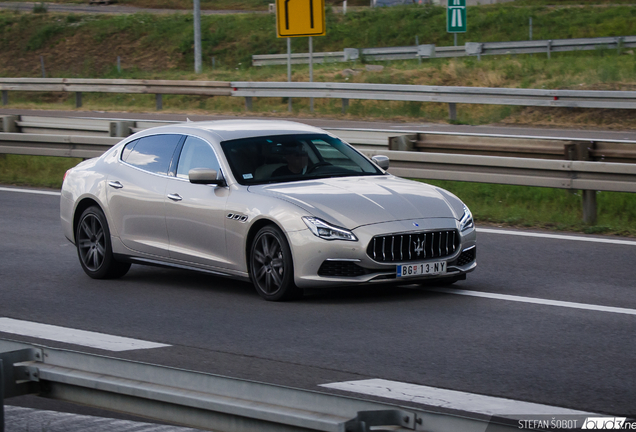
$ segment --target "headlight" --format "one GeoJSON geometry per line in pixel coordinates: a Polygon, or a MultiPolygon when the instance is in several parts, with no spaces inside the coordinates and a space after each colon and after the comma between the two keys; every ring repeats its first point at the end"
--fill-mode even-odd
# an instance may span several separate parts
{"type": "Polygon", "coordinates": [[[358,241],[357,237],[350,231],[343,228],[337,227],[329,224],[320,219],[313,217],[302,217],[303,221],[312,232],[316,236],[326,240],[335,240],[358,241]]]}
{"type": "Polygon", "coordinates": [[[464,207],[464,212],[462,217],[460,220],[460,231],[462,232],[472,228],[474,228],[474,224],[473,217],[469,209],[465,206],[464,207]]]}

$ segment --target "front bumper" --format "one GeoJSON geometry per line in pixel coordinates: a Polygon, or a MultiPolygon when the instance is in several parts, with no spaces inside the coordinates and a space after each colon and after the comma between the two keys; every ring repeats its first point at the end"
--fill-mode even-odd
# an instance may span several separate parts
{"type": "Polygon", "coordinates": [[[328,241],[316,237],[307,229],[288,234],[294,261],[294,275],[296,285],[302,288],[311,288],[386,282],[407,283],[429,279],[461,277],[476,268],[476,233],[474,228],[460,234],[457,220],[450,218],[433,218],[433,219],[393,221],[361,227],[353,231],[359,240],[357,242],[336,240],[328,241]],[[370,257],[367,252],[367,247],[374,237],[396,234],[415,233],[456,229],[459,236],[458,245],[454,252],[442,257],[415,259],[402,261],[380,262],[370,257]],[[446,273],[433,275],[403,278],[397,278],[397,265],[418,263],[441,262],[446,262],[446,273]]]}

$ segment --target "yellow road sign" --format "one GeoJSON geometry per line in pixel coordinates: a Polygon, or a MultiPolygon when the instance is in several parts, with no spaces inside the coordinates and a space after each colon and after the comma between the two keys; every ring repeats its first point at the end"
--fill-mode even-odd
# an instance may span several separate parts
{"type": "Polygon", "coordinates": [[[297,37],[322,36],[326,34],[325,11],[324,0],[276,0],[277,36],[281,38],[286,37],[297,37]]]}

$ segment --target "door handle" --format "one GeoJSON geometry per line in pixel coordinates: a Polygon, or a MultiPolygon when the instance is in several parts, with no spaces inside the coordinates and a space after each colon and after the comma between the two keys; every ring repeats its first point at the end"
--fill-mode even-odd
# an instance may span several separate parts
{"type": "Polygon", "coordinates": [[[173,201],[181,201],[182,199],[182,197],[178,194],[168,194],[167,197],[173,201]]]}
{"type": "Polygon", "coordinates": [[[108,184],[111,188],[112,187],[116,189],[120,189],[123,188],[123,185],[118,181],[109,181],[108,184]]]}

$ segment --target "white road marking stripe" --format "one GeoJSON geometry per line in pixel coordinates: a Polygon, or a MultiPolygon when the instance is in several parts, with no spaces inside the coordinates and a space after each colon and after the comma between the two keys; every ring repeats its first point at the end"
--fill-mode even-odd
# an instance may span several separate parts
{"type": "Polygon", "coordinates": [[[0,191],[18,192],[23,193],[46,195],[60,196],[61,194],[60,192],[46,191],[42,190],[28,189],[12,188],[0,187],[0,191]]]}
{"type": "Polygon", "coordinates": [[[623,240],[607,238],[599,238],[569,235],[565,235],[542,233],[527,232],[523,231],[504,230],[483,228],[477,228],[477,232],[496,234],[510,235],[530,237],[545,238],[590,242],[636,246],[636,241],[623,240]]]}
{"type": "Polygon", "coordinates": [[[163,344],[93,332],[74,329],[7,318],[0,318],[0,332],[4,332],[14,334],[44,339],[101,349],[111,351],[122,351],[157,348],[171,346],[163,344]]]}
{"type": "Polygon", "coordinates": [[[597,311],[632,315],[636,315],[636,310],[617,307],[604,306],[589,304],[563,301],[517,296],[502,294],[465,290],[450,288],[428,288],[429,291],[434,291],[442,293],[486,298],[536,304],[563,307],[578,309],[597,311]]]}
{"type": "Polygon", "coordinates": [[[590,413],[563,408],[502,398],[481,395],[457,391],[380,379],[370,379],[364,380],[332,383],[319,385],[323,387],[397,400],[413,402],[424,405],[440,407],[490,415],[590,415],[590,413]]]}

